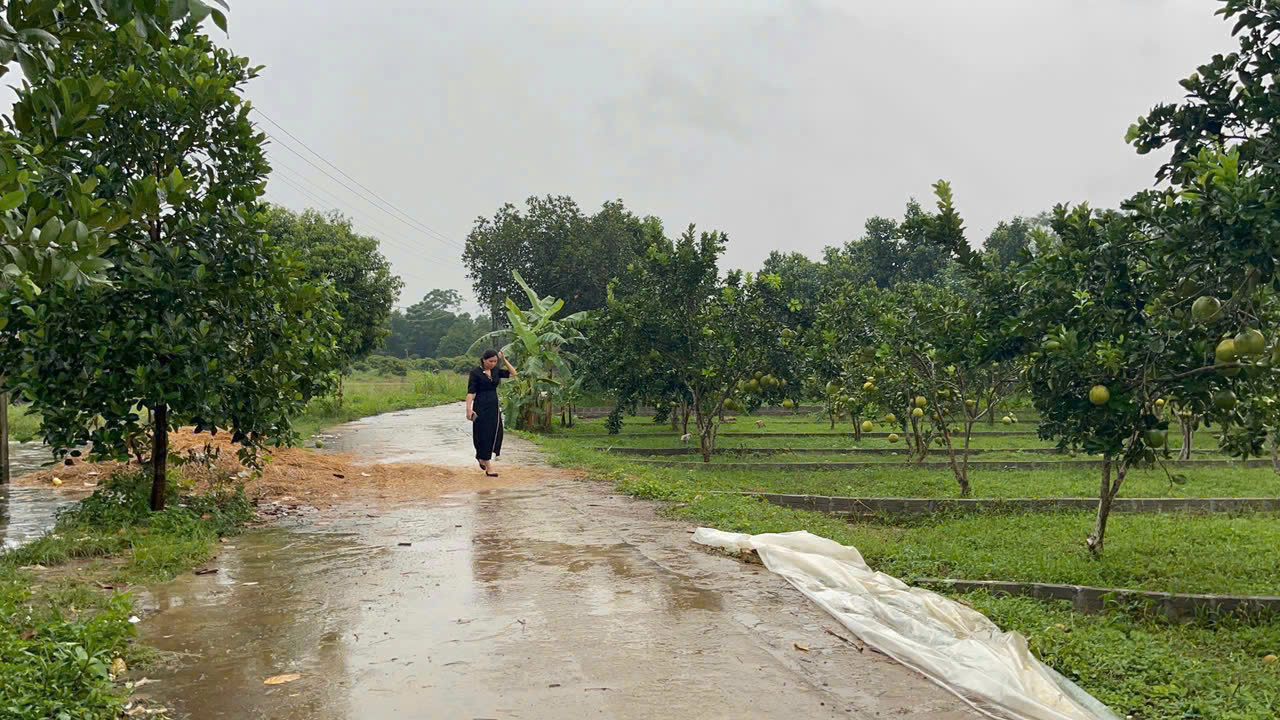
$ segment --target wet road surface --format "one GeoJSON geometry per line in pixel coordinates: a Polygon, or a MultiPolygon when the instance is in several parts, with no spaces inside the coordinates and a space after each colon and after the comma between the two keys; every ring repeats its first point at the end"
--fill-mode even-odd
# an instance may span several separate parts
{"type": "MultiPolygon", "coordinates": [[[[892,661],[825,632],[839,627],[783,581],[762,568],[707,553],[690,543],[689,526],[657,517],[652,504],[623,497],[598,484],[565,478],[536,486],[449,496],[413,506],[345,506],[291,528],[278,527],[230,539],[206,576],[189,575],[140,595],[146,618],[140,627],[145,642],[178,654],[173,669],[150,676],[159,682],[142,690],[179,717],[311,719],[402,718],[874,718],[977,718],[947,693],[892,661]],[[285,684],[263,685],[267,677],[298,674],[285,684]]],[[[471,463],[469,428],[458,405],[385,416],[337,429],[335,448],[368,451],[372,461],[409,458],[446,464],[471,463]]],[[[534,448],[510,436],[503,460],[536,460],[534,448]]]]}

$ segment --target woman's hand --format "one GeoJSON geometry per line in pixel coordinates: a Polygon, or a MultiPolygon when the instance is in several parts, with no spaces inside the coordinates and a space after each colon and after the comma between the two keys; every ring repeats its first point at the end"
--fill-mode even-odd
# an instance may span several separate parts
{"type": "Polygon", "coordinates": [[[466,413],[466,419],[469,421],[474,421],[476,414],[473,410],[468,409],[466,413]]]}

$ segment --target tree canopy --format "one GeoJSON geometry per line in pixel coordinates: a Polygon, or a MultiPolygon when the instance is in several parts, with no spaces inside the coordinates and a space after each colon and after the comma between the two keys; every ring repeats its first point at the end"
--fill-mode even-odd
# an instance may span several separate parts
{"type": "MultiPolygon", "coordinates": [[[[43,438],[60,454],[89,443],[95,456],[126,458],[147,432],[154,475],[152,505],[157,510],[164,504],[169,430],[192,424],[199,431],[229,429],[248,460],[261,442],[291,440],[290,419],[311,397],[332,388],[332,373],[341,363],[335,293],[330,284],[308,281],[296,259],[266,239],[266,214],[260,200],[268,171],[261,134],[251,123],[240,93],[259,71],[246,60],[216,46],[189,21],[168,37],[144,43],[133,27],[73,39],[48,54],[53,74],[19,90],[14,114],[34,145],[43,136],[46,94],[66,77],[105,77],[112,90],[95,112],[101,120],[62,140],[68,152],[57,158],[61,175],[92,174],[76,192],[59,195],[61,183],[50,183],[48,195],[81,204],[87,191],[129,211],[113,230],[102,273],[106,282],[83,290],[54,283],[37,295],[17,283],[0,290],[17,343],[0,343],[9,383],[41,413],[43,438]]],[[[39,230],[46,237],[84,237],[85,223],[64,223],[54,217],[39,230]]]]}
{"type": "Polygon", "coordinates": [[[619,270],[641,254],[653,238],[661,234],[661,224],[655,219],[637,217],[625,209],[621,201],[606,202],[594,215],[584,215],[576,203],[566,196],[529,197],[524,213],[509,203],[500,208],[493,218],[479,217],[467,238],[463,257],[477,298],[491,314],[500,314],[504,298],[522,296],[523,290],[514,282],[512,273],[517,272],[538,292],[564,299],[566,312],[572,313],[604,307],[608,282],[619,270]]]}
{"type": "Polygon", "coordinates": [[[348,363],[358,361],[379,347],[389,332],[387,325],[392,308],[398,300],[403,281],[392,273],[390,264],[380,251],[378,239],[355,232],[350,219],[335,211],[325,214],[312,209],[297,213],[278,205],[268,209],[267,232],[280,249],[297,253],[307,279],[314,282],[329,282],[339,293],[334,305],[341,319],[340,348],[348,363]]]}

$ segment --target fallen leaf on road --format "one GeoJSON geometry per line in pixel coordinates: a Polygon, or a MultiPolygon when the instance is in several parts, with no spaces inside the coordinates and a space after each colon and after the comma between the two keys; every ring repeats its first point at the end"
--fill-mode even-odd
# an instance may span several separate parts
{"type": "Polygon", "coordinates": [[[264,685],[279,685],[295,681],[300,679],[301,675],[297,673],[289,673],[270,677],[264,680],[264,685]]]}
{"type": "Polygon", "coordinates": [[[345,475],[336,473],[333,473],[333,477],[340,479],[345,479],[345,475]]]}
{"type": "Polygon", "coordinates": [[[369,473],[366,473],[362,472],[361,475],[363,477],[371,477],[373,476],[369,473]]]}
{"type": "Polygon", "coordinates": [[[410,542],[401,542],[397,544],[402,547],[408,547],[412,545],[412,543],[410,542]]]}
{"type": "Polygon", "coordinates": [[[255,586],[259,584],[259,582],[255,581],[253,582],[249,582],[241,583],[242,586],[255,586]]]}
{"type": "Polygon", "coordinates": [[[218,572],[218,568],[205,568],[201,569],[194,570],[194,574],[198,576],[214,574],[218,572]]]}
{"type": "Polygon", "coordinates": [[[796,642],[794,645],[795,649],[804,652],[809,652],[809,646],[796,642]]]}
{"type": "Polygon", "coordinates": [[[110,670],[111,675],[118,676],[127,672],[127,665],[123,659],[117,657],[112,662],[110,670]]]}

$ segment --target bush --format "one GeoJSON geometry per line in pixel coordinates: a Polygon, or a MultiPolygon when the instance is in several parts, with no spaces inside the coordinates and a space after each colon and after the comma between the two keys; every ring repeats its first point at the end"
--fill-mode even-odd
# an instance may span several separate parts
{"type": "Polygon", "coordinates": [[[370,356],[369,363],[373,371],[380,375],[406,376],[410,369],[409,363],[402,359],[389,356],[370,356]]]}
{"type": "Polygon", "coordinates": [[[464,374],[469,373],[471,369],[477,367],[479,362],[478,360],[469,356],[459,356],[442,361],[442,365],[447,367],[455,373],[464,374]]]}
{"type": "Polygon", "coordinates": [[[605,423],[608,434],[613,435],[619,434],[623,427],[623,411],[620,404],[616,404],[610,414],[607,418],[605,423]]]}
{"type": "Polygon", "coordinates": [[[435,372],[440,370],[441,368],[440,362],[432,358],[422,358],[414,361],[413,365],[416,370],[426,372],[435,372]]]}

